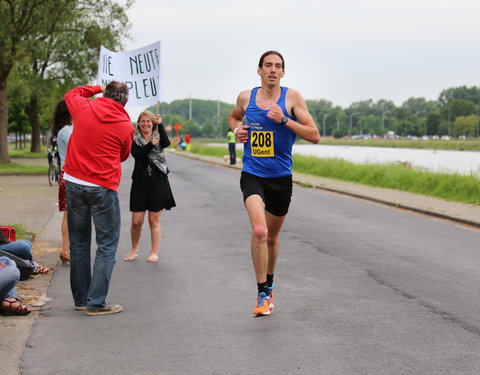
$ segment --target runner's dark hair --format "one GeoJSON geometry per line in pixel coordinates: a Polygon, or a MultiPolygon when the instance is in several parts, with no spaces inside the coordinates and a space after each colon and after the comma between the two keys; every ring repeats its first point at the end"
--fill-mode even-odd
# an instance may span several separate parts
{"type": "Polygon", "coordinates": [[[262,67],[263,63],[265,57],[271,55],[276,55],[280,57],[282,61],[282,69],[285,70],[285,64],[283,56],[277,51],[273,50],[271,50],[262,54],[262,55],[260,58],[258,66],[260,68],[262,67]]]}

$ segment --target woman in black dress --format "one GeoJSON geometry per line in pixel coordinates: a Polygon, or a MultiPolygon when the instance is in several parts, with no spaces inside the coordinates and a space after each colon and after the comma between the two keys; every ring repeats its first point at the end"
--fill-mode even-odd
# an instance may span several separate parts
{"type": "Polygon", "coordinates": [[[160,115],[154,116],[152,112],[145,110],[138,116],[137,127],[132,144],[131,153],[135,160],[130,197],[130,211],[132,212],[131,233],[132,248],[124,260],[129,261],[136,259],[138,251],[140,237],[146,211],[148,211],[148,219],[151,235],[151,249],[147,262],[154,263],[158,261],[158,252],[161,236],[160,217],[164,209],[169,210],[176,205],[169,183],[168,176],[169,171],[167,167],[164,149],[170,145],[170,141],[162,124],[162,119],[160,115]]]}

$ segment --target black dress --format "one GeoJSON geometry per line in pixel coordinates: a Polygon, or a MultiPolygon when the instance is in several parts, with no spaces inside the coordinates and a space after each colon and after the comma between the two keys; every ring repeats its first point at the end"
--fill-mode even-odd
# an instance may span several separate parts
{"type": "Polygon", "coordinates": [[[160,142],[155,146],[150,142],[143,146],[138,145],[135,140],[132,142],[131,153],[135,160],[134,170],[132,176],[132,184],[130,194],[130,211],[135,212],[141,212],[148,211],[157,212],[165,209],[168,210],[176,206],[169,182],[167,173],[164,173],[149,160],[148,155],[155,147],[162,149],[169,146],[170,142],[166,133],[161,123],[158,128],[160,137],[160,142]]]}

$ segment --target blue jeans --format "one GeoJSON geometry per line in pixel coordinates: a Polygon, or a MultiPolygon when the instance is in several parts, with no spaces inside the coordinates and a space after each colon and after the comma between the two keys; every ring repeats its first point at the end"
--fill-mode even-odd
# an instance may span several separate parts
{"type": "Polygon", "coordinates": [[[15,241],[7,244],[0,245],[0,250],[3,250],[19,257],[25,260],[28,260],[33,263],[32,252],[32,245],[30,241],[26,240],[15,241]]]}
{"type": "Polygon", "coordinates": [[[70,282],[75,306],[85,306],[89,309],[107,306],[106,300],[112,273],[116,260],[116,253],[119,240],[120,228],[120,208],[117,192],[101,187],[84,186],[67,181],[67,189],[66,194],[68,210],[68,229],[70,241],[70,257],[71,261],[70,272],[70,282]],[[91,251],[92,219],[95,229],[97,249],[92,274],[91,265],[91,251]]]}
{"type": "Polygon", "coordinates": [[[230,156],[230,164],[232,165],[236,164],[236,143],[231,142],[233,143],[228,143],[229,152],[230,156]]]}
{"type": "Polygon", "coordinates": [[[0,257],[0,262],[6,263],[7,267],[5,268],[0,268],[0,301],[1,301],[7,298],[18,298],[15,286],[18,281],[20,277],[20,272],[16,266],[15,262],[7,257],[0,257]]]}

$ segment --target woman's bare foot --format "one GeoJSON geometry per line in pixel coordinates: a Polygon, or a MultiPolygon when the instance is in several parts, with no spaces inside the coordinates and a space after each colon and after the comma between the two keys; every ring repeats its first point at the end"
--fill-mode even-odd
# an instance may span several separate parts
{"type": "Polygon", "coordinates": [[[151,263],[155,263],[158,262],[158,254],[152,253],[154,254],[149,254],[151,255],[147,258],[147,262],[151,263]]]}
{"type": "Polygon", "coordinates": [[[133,250],[133,248],[124,259],[124,261],[132,261],[136,259],[138,257],[137,250],[133,250]]]}
{"type": "Polygon", "coordinates": [[[62,263],[62,265],[67,266],[70,261],[70,256],[69,251],[62,251],[59,255],[59,257],[62,263]]]}

